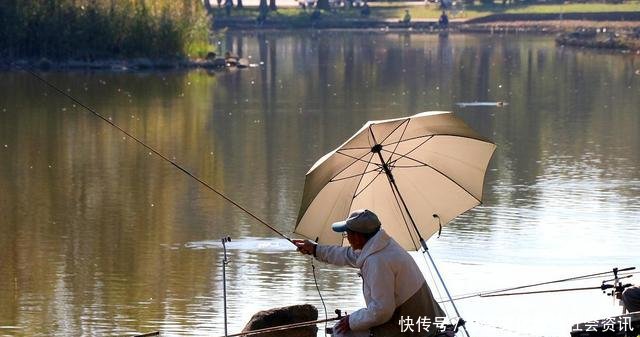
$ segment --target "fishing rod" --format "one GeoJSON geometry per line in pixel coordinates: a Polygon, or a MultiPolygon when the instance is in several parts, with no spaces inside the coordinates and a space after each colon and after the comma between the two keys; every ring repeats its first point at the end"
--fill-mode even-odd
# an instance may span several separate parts
{"type": "Polygon", "coordinates": [[[81,102],[77,99],[66,92],[60,89],[30,69],[21,68],[42,82],[56,91],[74,102],[102,120],[112,126],[144,147],[162,159],[197,181],[206,188],[212,191],[244,212],[283,238],[295,245],[293,240],[241,205],[183,167],[175,161],[169,158],[157,150],[128,132],[113,122],[111,119],[104,116],[81,102]]]}
{"type": "Polygon", "coordinates": [[[630,284],[620,285],[602,284],[601,286],[595,287],[568,288],[564,289],[556,289],[535,291],[521,292],[504,293],[484,295],[480,295],[480,297],[496,297],[517,295],[540,294],[544,293],[548,293],[565,292],[572,291],[593,290],[598,289],[604,291],[608,289],[616,289],[616,291],[621,291],[626,288],[633,286],[630,284]]]}
{"type": "MultiPolygon", "coordinates": [[[[114,123],[111,119],[104,116],[66,92],[60,89],[30,69],[19,67],[57,92],[74,102],[102,120],[115,128],[165,161],[169,163],[198,182],[247,214],[260,223],[268,228],[275,233],[288,241],[297,247],[292,239],[241,205],[197,176],[186,169],[174,160],[170,159],[159,151],[152,147],[114,123]]],[[[313,275],[320,298],[325,309],[325,317],[326,315],[326,307],[318,286],[315,271],[315,267],[312,263],[313,271],[313,275]]],[[[320,322],[328,322],[337,319],[326,319],[320,322]]],[[[226,312],[226,303],[225,310],[226,312]]]]}
{"type": "Polygon", "coordinates": [[[224,336],[227,337],[231,337],[246,336],[265,333],[282,331],[287,330],[308,326],[314,325],[327,322],[339,320],[343,317],[341,316],[331,318],[312,321],[303,322],[266,328],[238,333],[224,336]]]}
{"type": "Polygon", "coordinates": [[[563,292],[574,291],[589,290],[593,290],[597,289],[604,290],[609,289],[615,287],[612,285],[603,285],[602,286],[594,287],[569,288],[563,289],[555,289],[549,290],[533,291],[523,292],[503,293],[483,295],[480,295],[480,297],[498,297],[507,296],[520,295],[535,294],[550,293],[563,292]]]}
{"type": "MultiPolygon", "coordinates": [[[[616,274],[620,272],[635,270],[637,267],[629,267],[621,269],[615,268],[609,271],[584,275],[573,277],[538,283],[494,290],[474,293],[473,294],[463,295],[454,298],[454,300],[458,300],[471,298],[476,297],[491,297],[489,295],[510,291],[551,284],[585,279],[592,278],[600,277],[606,275],[610,273],[616,274]]],[[[447,302],[450,300],[446,299],[440,301],[439,303],[447,302]]],[[[630,273],[621,276],[630,276],[636,273],[630,273]]]]}

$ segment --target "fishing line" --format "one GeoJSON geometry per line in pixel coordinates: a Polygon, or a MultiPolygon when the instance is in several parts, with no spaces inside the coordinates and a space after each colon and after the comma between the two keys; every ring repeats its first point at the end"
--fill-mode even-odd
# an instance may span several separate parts
{"type": "Polygon", "coordinates": [[[483,294],[479,297],[496,297],[511,296],[517,295],[540,294],[549,293],[566,292],[573,291],[594,290],[598,289],[600,290],[604,290],[603,287],[583,287],[579,288],[556,289],[549,290],[533,291],[521,292],[507,293],[487,294],[483,294]]]}
{"type": "MultiPolygon", "coordinates": [[[[611,271],[585,275],[550,281],[532,284],[486,291],[464,294],[458,296],[453,298],[453,300],[458,300],[471,298],[476,297],[481,297],[485,295],[490,295],[503,292],[516,290],[539,286],[552,284],[557,283],[565,282],[586,280],[590,279],[601,278],[607,274],[613,273],[612,269],[611,271]]],[[[640,272],[629,272],[618,274],[619,278],[626,277],[640,273],[640,272]]],[[[631,267],[627,268],[619,269],[618,272],[630,271],[635,269],[635,267],[631,267]]],[[[449,302],[449,299],[442,299],[442,296],[439,303],[449,302]]]]}
{"type": "Polygon", "coordinates": [[[42,82],[56,91],[74,102],[102,120],[112,126],[144,147],[162,159],[168,162],[181,171],[197,181],[205,187],[215,193],[247,214],[283,238],[295,245],[291,239],[259,217],[254,214],[247,209],[201,179],[194,174],[188,171],[175,161],[170,159],[155,149],[117,125],[108,118],[102,115],[90,107],[84,104],[74,97],[54,85],[31,70],[26,68],[21,68],[42,82]]]}
{"type": "Polygon", "coordinates": [[[315,269],[314,259],[312,256],[311,260],[312,272],[314,280],[315,285],[324,310],[325,320],[325,329],[325,333],[326,335],[328,321],[328,315],[326,307],[325,302],[321,293],[321,291],[318,283],[317,280],[315,269]]]}

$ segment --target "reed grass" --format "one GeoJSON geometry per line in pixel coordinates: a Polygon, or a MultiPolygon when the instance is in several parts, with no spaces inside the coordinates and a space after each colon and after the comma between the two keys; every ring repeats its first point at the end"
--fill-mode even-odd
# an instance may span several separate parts
{"type": "Polygon", "coordinates": [[[0,57],[9,59],[26,58],[75,59],[89,61],[118,58],[142,58],[163,59],[204,57],[210,49],[210,20],[201,1],[195,0],[1,0],[0,4],[0,57]]]}

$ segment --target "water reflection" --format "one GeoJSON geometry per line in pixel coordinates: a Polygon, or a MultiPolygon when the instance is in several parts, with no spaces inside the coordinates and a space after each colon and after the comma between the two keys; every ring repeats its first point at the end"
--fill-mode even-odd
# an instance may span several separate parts
{"type": "MultiPolygon", "coordinates": [[[[551,39],[525,36],[439,35],[326,32],[278,33],[228,34],[224,42],[263,67],[225,73],[190,72],[142,73],[79,72],[46,74],[47,78],[180,163],[284,232],[292,231],[306,171],[315,160],[341,143],[367,120],[395,117],[426,110],[453,110],[479,132],[499,144],[487,176],[484,205],[459,218],[429,243],[454,293],[464,293],[637,264],[640,214],[639,83],[637,56],[606,55],[556,47],[551,39]],[[508,107],[458,108],[455,102],[507,101],[508,107]]],[[[222,333],[221,268],[222,252],[218,239],[229,234],[238,246],[229,250],[231,264],[228,270],[230,331],[238,331],[255,310],[307,301],[320,307],[308,260],[273,238],[274,234],[118,132],[21,72],[0,73],[0,300],[0,335],[33,336],[66,335],[122,335],[161,329],[166,335],[216,335],[222,333]]],[[[527,313],[507,309],[521,306],[522,299],[476,300],[459,303],[473,330],[485,336],[548,335],[565,335],[574,320],[586,320],[620,311],[597,294],[527,298],[527,313]],[[531,327],[533,319],[550,323],[531,327]]],[[[359,280],[354,272],[320,266],[319,283],[329,308],[355,309],[361,304],[359,280]]]]}

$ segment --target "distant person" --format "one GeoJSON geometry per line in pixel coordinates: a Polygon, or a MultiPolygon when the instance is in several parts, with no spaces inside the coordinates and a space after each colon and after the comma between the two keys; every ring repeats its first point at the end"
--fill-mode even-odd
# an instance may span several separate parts
{"type": "Polygon", "coordinates": [[[225,7],[225,11],[227,16],[231,16],[231,12],[233,5],[233,4],[232,0],[226,0],[224,5],[225,7]]]}
{"type": "MultiPolygon", "coordinates": [[[[263,25],[267,18],[267,13],[268,11],[266,7],[264,8],[259,8],[259,13],[256,19],[256,21],[259,26],[262,25],[263,25]]],[[[306,7],[304,7],[303,7],[305,11],[306,11],[306,7]]],[[[303,5],[304,6],[304,3],[302,3],[303,5]]]]}
{"type": "Polygon", "coordinates": [[[622,300],[627,311],[632,312],[640,312],[640,286],[635,286],[626,289],[622,294],[622,300]]]}
{"type": "Polygon", "coordinates": [[[445,11],[443,10],[438,22],[441,29],[442,28],[447,28],[448,26],[449,20],[447,15],[445,11]]]}
{"type": "Polygon", "coordinates": [[[411,19],[411,14],[410,16],[409,10],[405,10],[405,13],[403,18],[401,22],[404,23],[410,23],[411,19]]]}
{"type": "Polygon", "coordinates": [[[363,7],[360,12],[363,17],[369,17],[371,10],[367,2],[365,2],[363,6],[363,7]]]}

